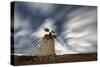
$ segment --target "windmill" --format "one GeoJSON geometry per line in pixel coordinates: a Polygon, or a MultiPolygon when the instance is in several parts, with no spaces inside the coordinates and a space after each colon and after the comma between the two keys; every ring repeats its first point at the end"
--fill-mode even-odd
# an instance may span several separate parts
{"type": "Polygon", "coordinates": [[[54,55],[56,55],[55,48],[55,43],[54,42],[56,38],[57,42],[58,40],[60,44],[62,44],[58,38],[56,36],[54,31],[50,31],[48,28],[43,28],[45,29],[43,30],[49,34],[45,34],[43,38],[35,44],[36,49],[37,47],[37,51],[36,55],[41,56],[54,55]]]}

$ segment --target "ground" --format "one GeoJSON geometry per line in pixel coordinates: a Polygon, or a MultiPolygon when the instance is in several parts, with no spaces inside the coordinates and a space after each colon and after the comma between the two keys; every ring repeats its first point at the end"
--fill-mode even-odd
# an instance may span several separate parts
{"type": "Polygon", "coordinates": [[[74,62],[87,61],[93,61],[97,60],[97,53],[81,53],[79,54],[68,54],[60,55],[56,55],[42,56],[23,56],[11,55],[12,58],[10,59],[12,60],[11,64],[14,65],[24,65],[37,64],[44,64],[57,63],[61,63],[70,62],[74,62]]]}

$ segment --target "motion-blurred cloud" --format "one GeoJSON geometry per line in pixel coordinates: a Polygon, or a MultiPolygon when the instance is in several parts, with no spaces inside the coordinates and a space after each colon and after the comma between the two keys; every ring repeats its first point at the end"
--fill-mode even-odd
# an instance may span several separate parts
{"type": "Polygon", "coordinates": [[[15,53],[22,54],[30,54],[35,55],[35,53],[36,49],[34,45],[42,36],[46,34],[45,30],[44,32],[44,27],[55,31],[58,39],[62,41],[63,45],[59,43],[55,40],[55,44],[56,54],[64,54],[75,53],[92,52],[96,52],[97,50],[97,8],[94,6],[82,6],[68,5],[64,5],[40,3],[29,3],[23,2],[25,3],[16,2],[15,6],[14,21],[14,38],[15,42],[14,43],[15,53]],[[35,42],[33,41],[38,40],[35,42]]]}

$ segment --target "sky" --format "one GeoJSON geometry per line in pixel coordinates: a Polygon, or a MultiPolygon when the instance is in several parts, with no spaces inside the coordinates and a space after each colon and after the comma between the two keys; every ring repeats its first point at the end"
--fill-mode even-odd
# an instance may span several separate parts
{"type": "Polygon", "coordinates": [[[14,28],[12,27],[14,29],[14,33],[11,34],[14,34],[14,53],[17,54],[31,54],[35,55],[36,50],[35,45],[35,43],[39,41],[46,33],[44,30],[44,28],[48,28],[56,32],[57,40],[58,38],[61,42],[60,44],[56,39],[55,42],[55,46],[56,54],[60,55],[61,54],[78,53],[86,53],[97,52],[97,7],[95,6],[87,6],[77,5],[57,4],[43,3],[39,3],[33,2],[35,3],[27,2],[15,2],[14,7],[14,17],[11,19],[14,20],[14,28]]]}

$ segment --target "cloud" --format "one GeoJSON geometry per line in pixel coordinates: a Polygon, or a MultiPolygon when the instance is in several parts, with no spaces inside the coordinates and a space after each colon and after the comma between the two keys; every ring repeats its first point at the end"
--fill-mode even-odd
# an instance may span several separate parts
{"type": "Polygon", "coordinates": [[[96,26],[97,18],[96,20],[97,16],[97,10],[95,9],[91,9],[88,7],[86,8],[81,8],[75,11],[74,11],[67,16],[69,19],[69,21],[68,19],[64,25],[65,30],[62,34],[66,37],[63,38],[67,41],[67,43],[71,48],[72,46],[72,50],[74,51],[81,52],[96,52],[97,51],[96,47],[93,47],[97,45],[96,43],[97,41],[97,33],[96,28],[97,30],[96,26]]]}
{"type": "Polygon", "coordinates": [[[37,11],[41,14],[45,15],[45,16],[50,14],[51,13],[52,13],[55,8],[54,4],[50,4],[46,3],[42,4],[44,3],[33,3],[35,4],[31,3],[26,3],[26,6],[30,9],[32,10],[30,11],[34,11],[32,12],[37,11]]]}
{"type": "Polygon", "coordinates": [[[15,12],[14,15],[14,28],[15,30],[19,28],[21,28],[22,24],[23,25],[22,21],[23,22],[18,12],[15,12]]]}
{"type": "Polygon", "coordinates": [[[27,17],[27,19],[23,20],[21,16],[20,17],[19,12],[18,14],[16,10],[15,12],[14,19],[14,52],[16,53],[20,53],[18,54],[22,53],[31,46],[32,46],[32,43],[34,39],[32,41],[32,37],[30,37],[32,32],[30,22],[29,24],[30,16],[27,17]]]}
{"type": "Polygon", "coordinates": [[[20,31],[14,35],[16,36],[14,37],[18,36],[17,37],[30,35],[30,31],[24,30],[20,31]]]}
{"type": "MultiPolygon", "coordinates": [[[[75,17],[70,18],[70,13],[69,16],[66,16],[69,17],[69,20],[66,22],[67,23],[66,25],[68,25],[64,27],[68,27],[68,26],[74,29],[76,28],[80,28],[80,27],[93,23],[97,21],[96,18],[97,18],[96,12],[98,11],[96,9],[93,9],[93,10],[89,10],[88,11],[87,10],[85,11],[85,8],[83,13],[81,13],[81,10],[77,10],[79,12],[78,15],[75,15],[75,17]],[[79,11],[80,11],[80,12],[79,11]],[[76,27],[77,26],[77,27],[76,27]]],[[[72,14],[75,12],[72,12],[72,14]]]]}

